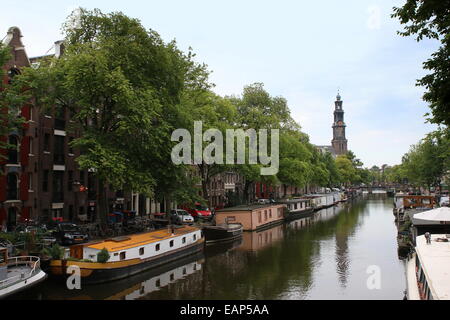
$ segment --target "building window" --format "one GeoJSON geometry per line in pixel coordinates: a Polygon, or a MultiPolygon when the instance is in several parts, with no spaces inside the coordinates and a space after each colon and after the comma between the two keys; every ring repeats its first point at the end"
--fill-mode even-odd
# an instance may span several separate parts
{"type": "Polygon", "coordinates": [[[270,208],[269,211],[269,218],[272,218],[272,213],[270,208]]]}
{"type": "Polygon", "coordinates": [[[174,281],[174,275],[173,272],[170,276],[170,281],[174,281]]]}
{"type": "Polygon", "coordinates": [[[80,171],[79,176],[79,180],[81,185],[84,185],[85,183],[85,176],[84,171],[80,171]]]}
{"type": "Polygon", "coordinates": [[[53,202],[63,202],[64,200],[63,182],[64,178],[64,171],[54,171],[53,174],[53,186],[52,190],[53,194],[53,202]]]}
{"type": "Polygon", "coordinates": [[[183,237],[182,239],[182,243],[185,244],[186,242],[186,237],[183,237]]]}
{"type": "Polygon", "coordinates": [[[139,255],[144,255],[145,248],[143,247],[139,249],[139,255]]]}
{"type": "Polygon", "coordinates": [[[197,238],[195,233],[193,236],[193,240],[196,241],[196,237],[197,238]]]}
{"type": "Polygon", "coordinates": [[[31,137],[29,137],[29,154],[33,154],[33,138],[31,137]]]}
{"type": "Polygon", "coordinates": [[[156,244],[155,249],[155,251],[159,251],[160,249],[160,244],[156,244]]]}
{"type": "Polygon", "coordinates": [[[258,222],[261,223],[262,221],[262,215],[260,211],[258,213],[258,222]]]}
{"type": "Polygon", "coordinates": [[[54,136],[54,164],[60,165],[64,165],[65,156],[64,151],[65,137],[63,136],[54,136]]]}
{"type": "Polygon", "coordinates": [[[13,173],[8,173],[7,178],[7,200],[18,200],[18,178],[17,174],[13,173]]]}
{"type": "Polygon", "coordinates": [[[29,190],[33,190],[33,181],[32,177],[33,177],[32,173],[28,173],[28,188],[29,190]]]}
{"type": "Polygon", "coordinates": [[[158,287],[162,286],[161,285],[160,282],[160,279],[157,279],[155,282],[155,286],[158,287]]]}
{"type": "Polygon", "coordinates": [[[44,170],[43,173],[43,178],[42,182],[43,182],[42,186],[43,192],[48,192],[48,186],[49,174],[49,170],[44,170]]]}
{"type": "Polygon", "coordinates": [[[126,258],[126,252],[120,252],[120,260],[125,260],[126,258]]]}
{"type": "Polygon", "coordinates": [[[18,164],[18,149],[19,145],[18,144],[18,140],[17,136],[13,135],[10,135],[8,139],[9,146],[8,151],[8,159],[7,163],[10,164],[18,164]]]}
{"type": "Polygon", "coordinates": [[[20,71],[16,68],[11,68],[8,72],[8,83],[11,84],[15,76],[20,74],[20,71]]]}
{"type": "Polygon", "coordinates": [[[50,135],[49,133],[45,133],[44,136],[44,142],[43,149],[44,147],[43,151],[46,152],[50,152],[50,135]]]}
{"type": "Polygon", "coordinates": [[[174,245],[174,240],[171,240],[170,243],[170,247],[173,247],[174,245]]]}
{"type": "Polygon", "coordinates": [[[60,130],[65,130],[65,107],[58,105],[55,108],[55,129],[60,130]]]}

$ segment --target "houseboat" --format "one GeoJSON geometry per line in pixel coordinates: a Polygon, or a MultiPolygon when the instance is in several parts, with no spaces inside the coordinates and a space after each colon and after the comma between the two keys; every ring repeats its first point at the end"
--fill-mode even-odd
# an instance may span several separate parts
{"type": "Polygon", "coordinates": [[[45,280],[48,275],[40,269],[40,261],[39,257],[29,256],[8,257],[8,249],[6,248],[0,247],[0,299],[4,298],[33,286],[45,280]]]}
{"type": "Polygon", "coordinates": [[[335,193],[330,192],[332,193],[318,194],[314,194],[306,195],[305,197],[309,198],[315,211],[319,210],[333,206],[336,203],[335,198],[335,193]]]}
{"type": "Polygon", "coordinates": [[[207,244],[225,241],[229,241],[234,240],[242,236],[243,228],[242,224],[238,223],[225,223],[223,224],[219,224],[207,226],[203,226],[202,230],[207,244]]]}
{"type": "Polygon", "coordinates": [[[435,197],[431,196],[414,195],[396,194],[394,201],[394,208],[393,212],[395,217],[396,217],[396,221],[404,222],[404,216],[406,211],[414,209],[422,211],[431,209],[435,206],[436,202],[435,201],[435,197]]]}
{"type": "Polygon", "coordinates": [[[251,231],[263,229],[277,224],[281,224],[284,220],[284,212],[285,206],[282,204],[256,204],[252,205],[242,205],[223,209],[216,211],[216,224],[235,223],[241,223],[244,231],[251,231]]]}
{"type": "Polygon", "coordinates": [[[416,237],[416,244],[415,251],[407,262],[406,274],[407,282],[407,296],[408,300],[450,300],[450,274],[448,271],[450,267],[450,247],[449,236],[444,234],[431,234],[429,244],[424,235],[416,237]]]}
{"type": "Polygon", "coordinates": [[[294,199],[289,199],[278,201],[277,203],[286,205],[287,211],[285,216],[285,220],[290,221],[301,218],[309,216],[313,213],[314,209],[311,203],[311,198],[292,198],[294,199]]]}
{"type": "Polygon", "coordinates": [[[203,250],[205,241],[201,229],[189,226],[183,226],[181,227],[171,227],[154,231],[138,234],[113,238],[98,242],[76,245],[70,247],[70,255],[71,259],[53,260],[50,262],[49,269],[52,276],[65,278],[72,273],[67,269],[71,266],[79,266],[81,273],[81,279],[84,284],[100,283],[114,280],[124,278],[155,267],[162,265],[203,250]],[[99,253],[104,249],[108,252],[109,258],[106,262],[98,261],[99,253]]]}
{"type": "Polygon", "coordinates": [[[401,193],[397,193],[394,198],[394,214],[398,213],[398,212],[406,209],[423,208],[427,208],[431,209],[435,206],[436,202],[434,196],[414,195],[409,195],[401,193]]]}

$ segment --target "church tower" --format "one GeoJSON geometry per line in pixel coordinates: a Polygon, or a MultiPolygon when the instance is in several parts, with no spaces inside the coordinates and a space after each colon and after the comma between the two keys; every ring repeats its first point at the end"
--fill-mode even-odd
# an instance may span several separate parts
{"type": "Polygon", "coordinates": [[[341,97],[338,92],[335,103],[334,118],[334,122],[332,126],[333,130],[333,138],[331,142],[336,155],[341,155],[347,153],[347,140],[345,136],[345,128],[346,126],[344,120],[344,112],[342,108],[342,103],[341,97]]]}

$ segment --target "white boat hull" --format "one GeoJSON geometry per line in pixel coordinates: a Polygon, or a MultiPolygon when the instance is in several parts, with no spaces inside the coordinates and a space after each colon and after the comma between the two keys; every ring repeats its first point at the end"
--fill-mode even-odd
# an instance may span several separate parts
{"type": "Polygon", "coordinates": [[[416,265],[415,260],[416,258],[414,253],[410,259],[406,261],[406,269],[407,291],[407,299],[410,300],[421,300],[418,287],[416,273],[416,265]]]}
{"type": "Polygon", "coordinates": [[[23,280],[17,282],[11,285],[4,288],[0,289],[0,299],[6,298],[6,297],[26,289],[39,283],[46,279],[47,275],[44,271],[40,270],[39,272],[32,276],[23,280]]]}

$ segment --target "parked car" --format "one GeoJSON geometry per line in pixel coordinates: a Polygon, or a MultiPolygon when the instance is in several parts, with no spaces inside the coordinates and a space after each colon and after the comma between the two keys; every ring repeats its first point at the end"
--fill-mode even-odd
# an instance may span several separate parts
{"type": "Polygon", "coordinates": [[[211,211],[208,207],[204,206],[197,202],[193,208],[182,208],[184,209],[195,219],[203,219],[208,220],[212,219],[213,216],[211,211]]]}
{"type": "Polygon", "coordinates": [[[275,200],[273,199],[258,199],[257,203],[260,204],[268,204],[275,203],[275,200]]]}
{"type": "Polygon", "coordinates": [[[42,242],[45,246],[50,246],[56,243],[57,239],[53,236],[51,232],[46,229],[45,225],[43,226],[30,225],[26,226],[25,225],[21,225],[17,227],[15,231],[21,233],[29,233],[34,232],[34,234],[40,238],[42,242]]]}
{"type": "Polygon", "coordinates": [[[175,209],[170,211],[170,219],[172,223],[181,224],[191,224],[194,222],[194,218],[185,210],[181,209],[175,209]]]}
{"type": "Polygon", "coordinates": [[[79,226],[73,223],[66,222],[62,222],[57,224],[55,230],[52,234],[58,241],[61,245],[68,245],[86,242],[88,241],[88,235],[81,230],[79,226]]]}

